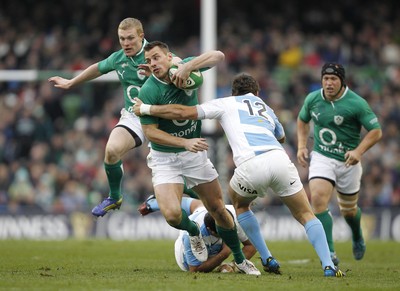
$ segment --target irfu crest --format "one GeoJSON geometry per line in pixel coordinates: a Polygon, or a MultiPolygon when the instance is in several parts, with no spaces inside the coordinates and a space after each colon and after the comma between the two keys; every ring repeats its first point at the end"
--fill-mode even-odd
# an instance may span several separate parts
{"type": "Polygon", "coordinates": [[[334,120],[335,124],[340,125],[343,123],[344,119],[342,116],[336,116],[338,115],[334,116],[334,120]]]}

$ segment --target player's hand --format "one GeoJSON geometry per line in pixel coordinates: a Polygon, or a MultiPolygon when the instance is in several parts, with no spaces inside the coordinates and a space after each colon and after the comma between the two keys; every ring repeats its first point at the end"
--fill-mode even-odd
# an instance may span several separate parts
{"type": "Polygon", "coordinates": [[[151,75],[151,71],[149,65],[147,64],[142,64],[138,65],[139,70],[138,71],[139,74],[148,77],[151,75]]]}
{"type": "Polygon", "coordinates": [[[184,65],[186,64],[178,64],[178,67],[176,71],[172,76],[171,80],[175,85],[176,87],[180,88],[184,88],[186,84],[186,80],[187,80],[189,76],[191,71],[184,65]]]}
{"type": "Polygon", "coordinates": [[[142,114],[140,112],[140,107],[142,103],[143,105],[143,102],[138,98],[134,98],[135,103],[136,102],[133,106],[133,110],[136,115],[138,116],[142,116],[142,114]]]}
{"type": "Polygon", "coordinates": [[[297,152],[297,159],[299,164],[303,167],[307,167],[308,163],[309,156],[307,148],[299,148],[297,152]]]}
{"type": "Polygon", "coordinates": [[[196,153],[200,151],[208,150],[208,145],[205,138],[193,138],[191,139],[186,139],[185,142],[185,146],[184,146],[186,150],[196,153]]]}
{"type": "Polygon", "coordinates": [[[350,150],[352,151],[347,151],[345,154],[345,166],[348,167],[354,165],[356,165],[361,159],[361,155],[358,151],[354,150],[350,150]]]}
{"type": "Polygon", "coordinates": [[[49,82],[54,84],[54,87],[64,89],[69,89],[72,85],[70,80],[68,79],[63,78],[58,76],[55,76],[48,79],[49,82]]]}

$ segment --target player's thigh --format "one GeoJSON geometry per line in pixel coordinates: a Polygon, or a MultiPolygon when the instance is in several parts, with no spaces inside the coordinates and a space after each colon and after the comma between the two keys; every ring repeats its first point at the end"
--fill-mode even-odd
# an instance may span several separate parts
{"type": "Polygon", "coordinates": [[[131,149],[135,147],[136,144],[134,139],[131,134],[126,128],[122,127],[115,127],[111,132],[109,138],[107,142],[106,149],[108,151],[110,151],[121,156],[123,155],[131,149]]]}
{"type": "Polygon", "coordinates": [[[176,217],[181,215],[181,201],[183,190],[183,184],[167,183],[163,183],[165,184],[160,184],[154,187],[157,202],[159,206],[161,212],[166,218],[171,217],[176,217]]]}
{"type": "Polygon", "coordinates": [[[309,186],[311,194],[311,203],[313,208],[316,213],[324,212],[327,208],[330,200],[334,189],[332,182],[322,178],[314,178],[309,181],[309,186]]]}
{"type": "MultiPolygon", "coordinates": [[[[214,166],[207,156],[207,151],[202,151],[194,153],[187,151],[188,152],[179,153],[178,158],[182,166],[182,172],[185,178],[186,183],[187,187],[195,189],[194,187],[202,184],[209,183],[218,178],[218,174],[214,166]]],[[[215,189],[211,189],[214,193],[216,190],[220,191],[220,190],[216,188],[215,189]]],[[[214,195],[218,195],[215,192],[214,195]]]]}
{"type": "Polygon", "coordinates": [[[121,109],[121,116],[119,121],[111,133],[108,144],[115,146],[119,145],[124,148],[126,153],[130,149],[137,147],[143,144],[146,140],[143,130],[140,123],[140,120],[135,114],[131,113],[124,109],[121,109]],[[123,140],[120,144],[118,138],[122,138],[123,140]]]}
{"type": "MultiPolygon", "coordinates": [[[[167,153],[151,150],[147,158],[147,163],[148,167],[152,170],[152,178],[153,186],[155,187],[162,184],[182,184],[182,188],[185,182],[184,180],[180,161],[175,153],[167,153]]],[[[182,190],[183,193],[183,187],[182,190]]]]}
{"type": "Polygon", "coordinates": [[[289,196],[281,197],[282,202],[288,207],[292,214],[294,218],[298,221],[303,225],[308,221],[315,217],[312,210],[305,191],[303,187],[300,191],[295,194],[289,196]]]}
{"type": "Polygon", "coordinates": [[[361,184],[362,171],[362,167],[361,163],[348,167],[345,166],[345,163],[341,163],[339,167],[337,167],[337,179],[336,188],[339,193],[344,194],[349,194],[351,195],[359,192],[361,184]]]}
{"type": "Polygon", "coordinates": [[[214,179],[214,180],[210,182],[204,183],[198,185],[193,188],[199,196],[204,205],[210,212],[220,211],[225,207],[223,199],[222,190],[221,186],[218,180],[219,179],[214,179]]]}

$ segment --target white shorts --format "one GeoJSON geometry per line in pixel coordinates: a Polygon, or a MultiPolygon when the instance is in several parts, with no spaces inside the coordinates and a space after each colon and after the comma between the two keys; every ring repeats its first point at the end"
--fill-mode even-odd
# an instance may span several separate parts
{"type": "Polygon", "coordinates": [[[147,163],[152,172],[152,178],[153,186],[156,186],[160,184],[175,183],[185,184],[189,189],[195,186],[215,180],[219,176],[214,166],[208,158],[207,155],[207,151],[202,151],[195,153],[188,151],[173,153],[162,152],[151,149],[147,159],[147,163]]]}
{"type": "Polygon", "coordinates": [[[130,130],[134,138],[137,145],[141,145],[142,144],[146,141],[146,138],[143,132],[139,117],[123,108],[120,113],[121,113],[121,116],[118,123],[117,123],[115,127],[121,126],[130,130]],[[141,140],[138,142],[137,138],[141,140]]]}
{"type": "Polygon", "coordinates": [[[354,194],[359,192],[361,183],[362,171],[362,166],[360,162],[353,166],[347,167],[345,166],[345,162],[339,161],[335,159],[329,158],[317,152],[312,151],[310,155],[311,157],[309,171],[309,181],[313,178],[324,178],[332,181],[335,185],[337,191],[342,194],[354,194]]]}
{"type": "Polygon", "coordinates": [[[264,197],[267,193],[268,188],[270,188],[281,197],[289,196],[298,193],[303,187],[298,172],[296,168],[284,150],[272,150],[256,156],[244,162],[237,167],[231,180],[230,181],[230,185],[235,192],[244,197],[264,197]]]}
{"type": "Polygon", "coordinates": [[[184,271],[188,271],[188,268],[185,266],[184,261],[184,247],[182,237],[184,232],[182,231],[180,231],[180,233],[178,237],[175,242],[174,248],[175,252],[175,256],[176,262],[180,268],[180,269],[184,271]]]}

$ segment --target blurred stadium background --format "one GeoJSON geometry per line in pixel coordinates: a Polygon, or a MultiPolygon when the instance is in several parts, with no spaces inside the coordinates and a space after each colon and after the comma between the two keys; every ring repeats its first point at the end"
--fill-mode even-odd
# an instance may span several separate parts
{"type": "MultiPolygon", "coordinates": [[[[117,239],[174,238],[175,231],[165,226],[160,216],[140,218],[135,209],[152,191],[151,176],[145,160],[149,148],[143,146],[130,152],[124,159],[124,203],[120,211],[94,222],[89,212],[109,191],[103,168],[104,147],[110,131],[118,120],[123,101],[121,89],[114,75],[110,77],[111,82],[92,82],[68,91],[53,88],[46,80],[52,75],[61,72],[67,76],[109,56],[112,52],[119,49],[117,34],[118,23],[125,17],[135,17],[143,21],[146,39],[166,41],[177,55],[185,57],[199,54],[202,47],[200,17],[201,0],[106,1],[36,0],[4,1],[0,2],[0,239],[17,238],[109,237],[117,239]],[[25,72],[39,72],[33,77],[25,72]],[[18,79],[21,75],[31,81],[18,79]],[[16,74],[14,70],[26,70],[16,74]]],[[[217,0],[217,48],[226,54],[226,62],[217,68],[215,97],[230,95],[230,82],[236,73],[246,71],[256,76],[261,86],[261,95],[275,110],[283,122],[287,136],[286,149],[294,162],[296,158],[296,119],[299,108],[308,92],[320,87],[320,66],[327,61],[337,61],[345,64],[348,85],[366,99],[379,117],[383,128],[383,139],[363,157],[364,172],[359,205],[364,209],[363,227],[369,238],[400,240],[400,10],[396,1],[344,0],[330,1],[322,6],[321,1],[257,1],[217,0]]],[[[304,239],[303,231],[273,195],[256,202],[255,208],[267,239],[304,239]]],[[[220,129],[214,131],[206,133],[211,146],[210,155],[220,174],[222,185],[227,185],[234,166],[226,142],[220,129]]],[[[351,237],[343,220],[337,218],[335,229],[337,239],[346,240],[351,237]]],[[[299,167],[300,173],[307,190],[307,171],[299,167]]],[[[332,201],[333,214],[338,215],[336,203],[332,201]]]]}

